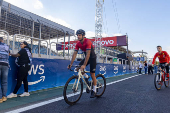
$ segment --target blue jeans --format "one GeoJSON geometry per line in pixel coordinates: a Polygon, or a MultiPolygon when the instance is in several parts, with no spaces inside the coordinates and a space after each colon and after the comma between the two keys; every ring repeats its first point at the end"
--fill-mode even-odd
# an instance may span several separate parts
{"type": "Polygon", "coordinates": [[[147,66],[144,67],[145,71],[145,74],[147,74],[147,66]]]}
{"type": "Polygon", "coordinates": [[[157,73],[158,67],[156,66],[154,66],[154,70],[156,74],[157,73]]]}
{"type": "Polygon", "coordinates": [[[7,90],[7,86],[8,74],[8,68],[9,70],[8,66],[4,66],[0,65],[0,78],[1,82],[0,95],[0,100],[3,96],[6,97],[7,90]]]}

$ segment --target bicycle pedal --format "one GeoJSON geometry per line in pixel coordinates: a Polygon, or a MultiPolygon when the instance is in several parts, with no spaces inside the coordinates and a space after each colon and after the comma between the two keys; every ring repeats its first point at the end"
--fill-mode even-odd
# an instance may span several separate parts
{"type": "Polygon", "coordinates": [[[86,89],[86,93],[90,93],[90,91],[87,87],[86,89]]]}
{"type": "Polygon", "coordinates": [[[158,85],[162,85],[162,82],[159,82],[158,85]]]}
{"type": "Polygon", "coordinates": [[[96,92],[98,92],[98,88],[96,88],[96,92]]]}

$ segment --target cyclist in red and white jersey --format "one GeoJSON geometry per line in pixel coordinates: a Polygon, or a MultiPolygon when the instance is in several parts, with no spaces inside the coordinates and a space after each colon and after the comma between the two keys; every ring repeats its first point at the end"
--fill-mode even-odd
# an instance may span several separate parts
{"type": "MultiPolygon", "coordinates": [[[[72,57],[72,59],[70,65],[67,67],[70,69],[75,59],[79,49],[81,49],[84,53],[86,57],[78,64],[81,65],[82,65],[80,69],[83,71],[88,64],[90,64],[90,72],[93,82],[93,90],[91,92],[91,96],[89,97],[94,98],[96,94],[96,85],[97,83],[95,75],[96,65],[96,55],[94,51],[94,49],[92,45],[92,42],[88,39],[85,37],[85,31],[81,29],[80,29],[78,30],[77,30],[76,34],[78,38],[79,41],[77,42],[74,53],[72,57]]],[[[83,74],[86,78],[85,79],[88,84],[89,84],[88,79],[88,75],[84,74],[83,74]]]]}
{"type": "Polygon", "coordinates": [[[168,65],[170,60],[169,55],[166,51],[162,51],[162,47],[161,46],[157,46],[157,49],[158,51],[155,55],[153,59],[152,66],[154,64],[157,57],[158,57],[160,63],[161,69],[162,67],[163,69],[162,64],[165,64],[167,76],[166,76],[168,79],[169,81],[169,65],[168,65]]]}

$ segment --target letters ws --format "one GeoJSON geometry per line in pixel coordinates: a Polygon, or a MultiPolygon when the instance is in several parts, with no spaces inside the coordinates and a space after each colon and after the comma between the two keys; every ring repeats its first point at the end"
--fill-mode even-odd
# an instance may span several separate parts
{"type": "Polygon", "coordinates": [[[31,67],[30,71],[28,73],[30,76],[33,70],[33,74],[36,75],[37,73],[38,68],[41,72],[38,72],[38,74],[42,75],[40,74],[44,74],[44,70],[45,69],[41,68],[45,66],[41,64],[42,65],[36,65],[36,68],[33,64],[31,67]]]}
{"type": "Polygon", "coordinates": [[[44,69],[40,68],[45,66],[43,65],[39,65],[39,69],[43,72],[40,73],[40,72],[37,74],[44,74],[44,69]]]}

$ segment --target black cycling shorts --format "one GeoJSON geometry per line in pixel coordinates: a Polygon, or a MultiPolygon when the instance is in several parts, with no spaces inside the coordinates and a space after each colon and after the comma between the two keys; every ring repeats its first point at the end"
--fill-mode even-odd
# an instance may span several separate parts
{"type": "MultiPolygon", "coordinates": [[[[160,65],[159,65],[161,68],[162,69],[165,67],[163,65],[167,64],[165,63],[160,63],[160,65]]],[[[169,65],[165,66],[166,69],[166,73],[169,73],[169,65]]]]}
{"type": "MultiPolygon", "coordinates": [[[[90,71],[91,73],[95,73],[96,69],[96,57],[94,58],[89,58],[89,60],[86,66],[89,64],[90,64],[90,71]]],[[[85,60],[84,58],[79,64],[79,65],[83,65],[85,60]]]]}

